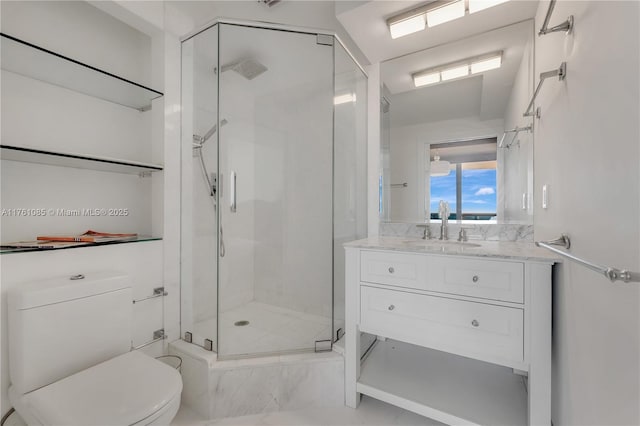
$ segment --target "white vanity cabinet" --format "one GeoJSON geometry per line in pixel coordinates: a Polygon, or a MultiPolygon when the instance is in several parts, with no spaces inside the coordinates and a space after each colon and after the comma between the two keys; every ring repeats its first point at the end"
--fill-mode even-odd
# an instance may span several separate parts
{"type": "Polygon", "coordinates": [[[527,244],[512,243],[517,254],[509,254],[509,243],[486,242],[482,247],[466,251],[462,248],[451,253],[435,253],[413,247],[404,251],[401,244],[386,244],[377,239],[350,243],[346,246],[346,288],[345,381],[347,405],[356,409],[362,393],[440,421],[451,424],[516,425],[550,425],[551,371],[551,271],[554,260],[527,244]],[[361,353],[359,340],[362,332],[377,335],[379,339],[366,354],[361,353]]]}

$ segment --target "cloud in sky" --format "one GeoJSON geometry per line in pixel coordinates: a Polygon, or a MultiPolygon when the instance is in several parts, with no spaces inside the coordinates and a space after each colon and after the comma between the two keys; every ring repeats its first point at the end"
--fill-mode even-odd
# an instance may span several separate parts
{"type": "Polygon", "coordinates": [[[475,195],[477,196],[482,195],[491,195],[495,193],[495,192],[494,188],[490,187],[483,187],[476,191],[475,195]]]}

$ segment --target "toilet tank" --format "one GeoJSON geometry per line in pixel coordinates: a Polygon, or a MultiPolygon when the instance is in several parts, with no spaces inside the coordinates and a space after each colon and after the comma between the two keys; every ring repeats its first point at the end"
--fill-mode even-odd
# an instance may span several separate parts
{"type": "Polygon", "coordinates": [[[24,394],[131,350],[132,292],[129,277],[125,274],[113,271],[92,273],[71,277],[67,276],[24,284],[16,287],[8,293],[9,367],[10,379],[15,391],[24,394]]]}

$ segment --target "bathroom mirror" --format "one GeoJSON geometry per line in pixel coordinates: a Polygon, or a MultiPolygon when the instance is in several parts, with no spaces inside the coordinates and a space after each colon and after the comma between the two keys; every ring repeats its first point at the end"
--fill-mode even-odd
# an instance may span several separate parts
{"type": "Polygon", "coordinates": [[[533,91],[534,81],[533,52],[534,28],[532,19],[517,23],[385,61],[381,65],[384,97],[381,106],[382,127],[381,148],[380,215],[383,222],[422,222],[439,219],[438,206],[440,199],[450,203],[450,220],[481,221],[485,223],[533,223],[533,156],[532,117],[522,117],[533,91]]]}

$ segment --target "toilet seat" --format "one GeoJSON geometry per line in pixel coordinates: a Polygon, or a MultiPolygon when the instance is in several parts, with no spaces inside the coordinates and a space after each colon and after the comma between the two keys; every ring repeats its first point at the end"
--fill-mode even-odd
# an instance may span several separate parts
{"type": "Polygon", "coordinates": [[[14,404],[20,413],[20,408],[27,410],[33,419],[44,425],[127,425],[143,425],[160,423],[170,414],[169,421],[173,416],[179,407],[182,388],[181,374],[169,366],[137,351],[131,351],[70,376],[22,396],[19,404],[14,404]]]}

